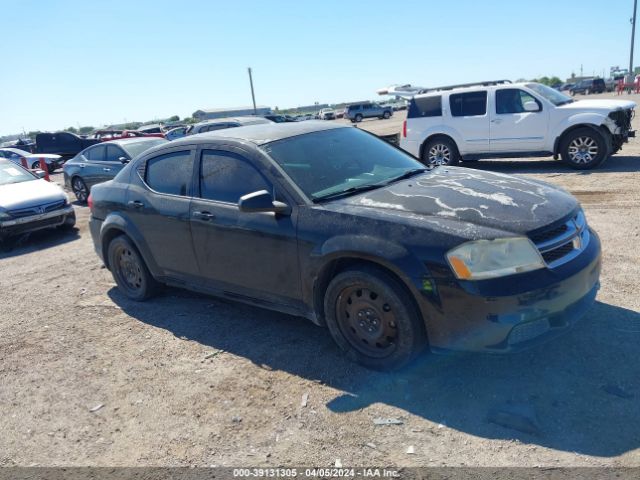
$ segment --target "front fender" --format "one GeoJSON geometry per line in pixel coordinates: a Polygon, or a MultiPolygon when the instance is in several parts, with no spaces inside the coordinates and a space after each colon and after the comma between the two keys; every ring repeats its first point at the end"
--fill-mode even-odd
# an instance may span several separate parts
{"type": "Polygon", "coordinates": [[[162,273],[154,259],[143,236],[126,215],[121,212],[112,212],[106,218],[102,224],[100,232],[100,236],[102,253],[105,265],[109,268],[108,261],[108,244],[111,239],[120,234],[124,234],[130,238],[142,256],[144,261],[150,272],[155,277],[159,277],[162,273]]]}
{"type": "Polygon", "coordinates": [[[590,113],[586,112],[573,115],[562,120],[555,129],[556,132],[561,132],[554,139],[553,147],[552,151],[557,154],[559,152],[560,144],[560,140],[566,132],[574,128],[583,126],[593,128],[602,133],[602,126],[605,125],[605,130],[613,134],[609,125],[611,123],[606,115],[598,113],[590,113]]]}

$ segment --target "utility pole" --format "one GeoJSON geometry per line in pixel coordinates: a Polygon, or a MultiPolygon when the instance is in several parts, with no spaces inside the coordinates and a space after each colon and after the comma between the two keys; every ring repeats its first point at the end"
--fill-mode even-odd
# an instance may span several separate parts
{"type": "Polygon", "coordinates": [[[252,78],[252,69],[248,66],[248,71],[250,83],[252,99],[253,105],[254,115],[257,115],[257,112],[255,98],[253,83],[252,78]]]}
{"type": "Polygon", "coordinates": [[[632,25],[631,46],[630,50],[629,71],[629,75],[633,77],[634,73],[633,64],[634,49],[635,33],[636,18],[637,4],[637,0],[634,0],[633,16],[631,20],[632,25]]]}

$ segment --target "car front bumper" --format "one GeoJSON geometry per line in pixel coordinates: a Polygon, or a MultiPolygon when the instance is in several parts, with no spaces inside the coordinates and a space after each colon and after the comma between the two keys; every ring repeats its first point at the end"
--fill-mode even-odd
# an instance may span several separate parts
{"type": "Polygon", "coordinates": [[[69,205],[64,208],[37,215],[33,215],[16,219],[8,220],[0,222],[0,238],[18,235],[48,228],[54,228],[63,225],[69,217],[76,217],[72,206],[69,205]]]}
{"type": "MultiPolygon", "coordinates": [[[[431,347],[435,352],[460,351],[502,353],[519,351],[559,334],[578,321],[593,304],[598,290],[601,265],[601,250],[599,238],[592,230],[589,246],[578,257],[559,268],[531,272],[498,281],[491,281],[479,288],[470,281],[466,286],[454,281],[435,281],[439,308],[425,317],[431,347]]],[[[433,296],[433,288],[428,293],[433,296]]]]}

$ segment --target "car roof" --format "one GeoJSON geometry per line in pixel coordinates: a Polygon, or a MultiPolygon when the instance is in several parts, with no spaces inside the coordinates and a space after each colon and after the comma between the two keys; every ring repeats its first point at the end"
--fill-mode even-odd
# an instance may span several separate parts
{"type": "Polygon", "coordinates": [[[194,127],[197,126],[208,125],[220,123],[233,123],[233,122],[241,124],[252,123],[271,123],[271,121],[261,116],[238,116],[236,117],[224,117],[202,121],[194,125],[194,127]]]}
{"type": "Polygon", "coordinates": [[[526,81],[528,82],[507,83],[495,85],[481,85],[481,84],[442,89],[436,89],[430,90],[424,93],[416,94],[414,98],[422,98],[432,96],[441,96],[445,94],[451,94],[469,92],[485,91],[501,89],[505,89],[527,87],[531,84],[539,82],[526,81]]]}
{"type": "Polygon", "coordinates": [[[158,140],[164,140],[163,138],[157,137],[129,137],[123,138],[115,139],[98,143],[94,145],[115,144],[125,144],[135,142],[144,142],[158,140]]]}
{"type": "Polygon", "coordinates": [[[185,137],[171,142],[172,145],[191,144],[195,142],[204,143],[217,139],[231,139],[253,143],[257,145],[261,145],[286,138],[288,138],[310,133],[340,128],[356,128],[351,126],[321,121],[307,121],[305,122],[296,122],[259,124],[227,129],[218,130],[185,137]]]}

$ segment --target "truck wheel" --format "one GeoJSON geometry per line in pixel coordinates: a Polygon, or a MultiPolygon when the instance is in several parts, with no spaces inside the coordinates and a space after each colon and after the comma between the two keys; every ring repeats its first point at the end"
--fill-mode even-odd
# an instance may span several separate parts
{"type": "Polygon", "coordinates": [[[429,141],[423,149],[421,160],[423,164],[429,167],[444,166],[452,166],[458,164],[460,157],[457,147],[453,141],[444,137],[440,137],[429,141]]]}
{"type": "Polygon", "coordinates": [[[357,114],[355,117],[355,121],[359,123],[360,122],[363,120],[363,116],[361,114],[357,114]]]}
{"type": "Polygon", "coordinates": [[[575,130],[569,133],[562,139],[561,148],[561,152],[562,160],[572,168],[580,170],[585,170],[594,168],[600,165],[607,157],[609,153],[607,143],[602,134],[595,129],[584,127],[575,130]]]}
{"type": "Polygon", "coordinates": [[[390,114],[388,111],[385,111],[383,114],[383,119],[389,119],[391,115],[390,114]]]}
{"type": "Polygon", "coordinates": [[[371,267],[363,267],[358,269],[348,270],[338,274],[330,283],[325,294],[324,306],[328,328],[333,339],[351,360],[371,369],[380,370],[391,370],[399,368],[406,364],[424,349],[427,343],[424,324],[410,296],[398,281],[382,270],[371,267]]]}

